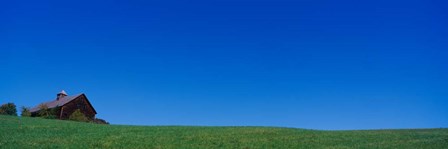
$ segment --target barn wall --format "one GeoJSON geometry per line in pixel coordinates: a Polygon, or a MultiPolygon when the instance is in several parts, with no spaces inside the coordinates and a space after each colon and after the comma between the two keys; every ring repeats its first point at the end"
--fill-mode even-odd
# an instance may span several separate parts
{"type": "Polygon", "coordinates": [[[89,105],[85,96],[79,96],[79,97],[64,105],[61,110],[61,119],[68,119],[71,114],[77,109],[80,109],[83,114],[90,119],[94,119],[95,117],[95,113],[92,106],[91,108],[90,103],[89,105]]]}

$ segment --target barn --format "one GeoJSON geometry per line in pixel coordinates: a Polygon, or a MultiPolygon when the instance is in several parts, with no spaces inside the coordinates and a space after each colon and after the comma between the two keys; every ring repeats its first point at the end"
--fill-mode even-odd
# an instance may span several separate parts
{"type": "Polygon", "coordinates": [[[88,118],[92,120],[95,119],[95,116],[97,113],[85,94],[83,93],[75,95],[68,96],[68,95],[63,89],[61,92],[57,93],[56,99],[51,100],[40,104],[30,109],[31,115],[33,117],[37,116],[41,109],[42,105],[46,106],[47,108],[52,110],[55,117],[55,118],[62,119],[68,119],[69,117],[75,110],[80,109],[81,112],[88,118]]]}

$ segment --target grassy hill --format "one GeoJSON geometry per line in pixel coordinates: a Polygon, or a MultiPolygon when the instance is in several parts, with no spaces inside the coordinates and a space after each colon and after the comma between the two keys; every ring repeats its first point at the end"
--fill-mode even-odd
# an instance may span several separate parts
{"type": "Polygon", "coordinates": [[[18,117],[6,116],[0,115],[0,148],[432,148],[437,149],[444,148],[448,148],[448,129],[418,129],[396,130],[372,130],[350,131],[323,131],[285,128],[263,127],[205,127],[183,126],[133,126],[111,125],[103,125],[57,120],[49,120],[37,118],[21,118],[21,125],[20,127],[18,117]]]}

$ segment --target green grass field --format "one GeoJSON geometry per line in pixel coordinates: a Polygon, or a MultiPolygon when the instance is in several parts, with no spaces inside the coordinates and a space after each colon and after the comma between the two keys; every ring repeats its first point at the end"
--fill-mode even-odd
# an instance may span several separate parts
{"type": "Polygon", "coordinates": [[[393,148],[432,148],[437,149],[448,148],[448,129],[415,129],[393,130],[372,130],[350,131],[324,131],[286,128],[264,127],[206,127],[184,126],[134,126],[112,125],[104,125],[57,120],[50,120],[38,118],[21,118],[21,126],[18,117],[0,115],[0,148],[283,148],[393,148]]]}

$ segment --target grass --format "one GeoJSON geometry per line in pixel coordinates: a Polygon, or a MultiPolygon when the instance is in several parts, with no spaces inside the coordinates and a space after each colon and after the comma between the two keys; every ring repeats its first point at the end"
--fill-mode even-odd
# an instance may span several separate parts
{"type": "Polygon", "coordinates": [[[104,125],[57,120],[50,120],[38,118],[22,117],[20,126],[18,117],[0,115],[0,148],[183,148],[281,148],[339,148],[343,149],[348,148],[401,148],[405,149],[414,148],[432,148],[437,149],[448,148],[448,129],[414,129],[392,130],[368,130],[346,131],[324,131],[286,128],[264,127],[207,127],[185,126],[134,126],[112,125],[104,125]]]}

